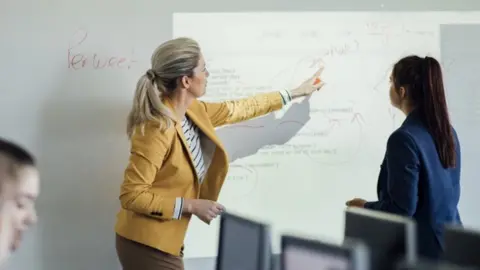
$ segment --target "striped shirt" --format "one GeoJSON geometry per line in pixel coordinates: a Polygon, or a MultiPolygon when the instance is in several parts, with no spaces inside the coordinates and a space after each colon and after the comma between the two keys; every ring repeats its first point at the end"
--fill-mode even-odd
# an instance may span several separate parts
{"type": "MultiPolygon", "coordinates": [[[[182,127],[185,139],[188,145],[190,153],[191,154],[195,170],[199,180],[200,185],[203,181],[208,168],[205,168],[205,163],[201,143],[201,132],[197,126],[186,116],[182,122],[182,127]]],[[[181,196],[176,199],[173,218],[176,219],[180,219],[182,214],[184,200],[181,196]]],[[[284,105],[288,104],[292,99],[292,97],[288,90],[283,90],[285,91],[280,91],[281,97],[284,105]]]]}
{"type": "Polygon", "coordinates": [[[201,145],[200,135],[201,133],[199,129],[189,118],[185,117],[182,122],[182,126],[183,132],[191,154],[194,166],[196,172],[200,183],[202,183],[206,172],[204,160],[203,153],[201,145]]]}
{"type": "MultiPolygon", "coordinates": [[[[206,171],[203,153],[201,143],[201,132],[197,126],[187,117],[185,117],[182,122],[182,128],[186,142],[187,142],[192,159],[195,170],[200,184],[203,182],[206,171]]],[[[174,219],[180,219],[182,214],[184,198],[178,197],[176,200],[174,211],[174,219]]]]}

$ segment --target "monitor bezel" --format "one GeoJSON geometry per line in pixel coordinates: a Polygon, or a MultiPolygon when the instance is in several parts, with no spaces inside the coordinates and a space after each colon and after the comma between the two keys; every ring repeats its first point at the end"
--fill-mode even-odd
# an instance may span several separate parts
{"type": "Polygon", "coordinates": [[[286,254],[284,251],[290,246],[298,247],[313,251],[313,252],[318,251],[321,253],[325,253],[347,257],[352,262],[353,270],[369,270],[369,250],[362,242],[355,240],[347,239],[341,244],[337,244],[317,239],[309,239],[305,237],[297,236],[289,234],[286,234],[281,237],[281,263],[280,269],[285,270],[286,260],[286,254]]]}
{"type": "MultiPolygon", "coordinates": [[[[476,242],[480,243],[480,232],[476,230],[471,228],[467,228],[462,225],[454,224],[448,224],[444,226],[444,246],[445,244],[444,251],[442,257],[443,260],[456,264],[464,264],[465,260],[457,258],[458,250],[457,240],[459,236],[462,239],[468,239],[469,242],[476,242]],[[453,244],[453,247],[450,245],[453,244]]],[[[478,265],[474,267],[479,267],[478,265]]]]}
{"type": "Polygon", "coordinates": [[[409,263],[414,263],[418,261],[417,238],[417,228],[416,223],[413,219],[408,217],[386,212],[356,207],[350,207],[345,210],[345,219],[344,234],[345,238],[348,238],[346,234],[348,226],[347,227],[348,216],[352,215],[352,216],[369,218],[378,220],[382,222],[387,222],[399,224],[403,226],[405,230],[405,246],[406,250],[405,257],[402,259],[409,263]]]}
{"type": "Polygon", "coordinates": [[[271,255],[272,257],[270,246],[270,228],[267,224],[244,217],[237,214],[224,212],[220,218],[220,223],[219,238],[215,270],[226,270],[220,268],[222,264],[224,245],[227,243],[224,243],[224,231],[226,228],[225,223],[233,220],[234,222],[246,224],[246,225],[258,227],[260,232],[259,237],[259,241],[260,245],[259,248],[260,252],[259,257],[257,268],[259,270],[270,270],[271,260],[271,255]]]}

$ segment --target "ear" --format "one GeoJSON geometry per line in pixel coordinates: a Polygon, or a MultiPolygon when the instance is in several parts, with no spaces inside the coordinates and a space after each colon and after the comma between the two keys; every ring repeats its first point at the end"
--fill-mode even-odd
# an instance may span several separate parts
{"type": "Polygon", "coordinates": [[[185,89],[188,89],[190,87],[191,83],[191,78],[190,78],[187,76],[183,76],[179,78],[178,85],[179,86],[185,89]]]}
{"type": "Polygon", "coordinates": [[[406,97],[406,91],[405,87],[401,86],[399,89],[398,93],[401,100],[405,99],[406,97]]]}

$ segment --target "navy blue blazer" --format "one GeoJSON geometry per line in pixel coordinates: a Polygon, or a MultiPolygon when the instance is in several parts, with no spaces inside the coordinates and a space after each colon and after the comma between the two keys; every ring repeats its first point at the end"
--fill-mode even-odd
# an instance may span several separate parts
{"type": "Polygon", "coordinates": [[[408,115],[403,123],[388,139],[385,156],[379,174],[377,188],[378,201],[365,203],[365,208],[383,211],[411,217],[417,222],[418,250],[420,256],[432,259],[438,259],[443,250],[443,229],[445,224],[461,224],[460,216],[457,208],[460,196],[460,182],[461,160],[460,145],[455,129],[454,138],[456,146],[456,168],[446,169],[442,166],[432,137],[416,111],[408,115]]]}

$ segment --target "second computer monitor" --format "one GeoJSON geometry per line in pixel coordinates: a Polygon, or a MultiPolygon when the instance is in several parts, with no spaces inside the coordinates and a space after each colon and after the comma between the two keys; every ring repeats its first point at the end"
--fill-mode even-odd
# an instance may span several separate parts
{"type": "Polygon", "coordinates": [[[270,270],[271,266],[271,251],[269,226],[231,213],[225,213],[221,215],[220,226],[220,234],[218,246],[218,252],[216,264],[216,270],[270,270]]]}
{"type": "Polygon", "coordinates": [[[480,268],[480,232],[475,231],[470,229],[466,229],[459,226],[451,225],[446,225],[444,233],[444,246],[445,244],[444,259],[447,261],[460,265],[467,266],[471,266],[480,268]]]}
{"type": "Polygon", "coordinates": [[[415,263],[407,263],[402,261],[396,266],[395,270],[479,270],[478,268],[470,267],[464,267],[441,261],[434,261],[422,259],[418,259],[420,260],[415,263]]]}
{"type": "Polygon", "coordinates": [[[345,228],[344,235],[345,239],[358,239],[367,245],[370,250],[371,258],[371,270],[391,270],[399,260],[405,260],[414,264],[417,258],[416,226],[414,221],[408,218],[378,211],[369,210],[361,208],[347,208],[345,218],[345,228]]]}
{"type": "Polygon", "coordinates": [[[281,261],[281,270],[365,270],[369,270],[369,256],[368,247],[357,241],[347,241],[341,245],[338,245],[317,240],[311,240],[304,238],[287,235],[283,235],[281,241],[282,246],[281,261]]]}

